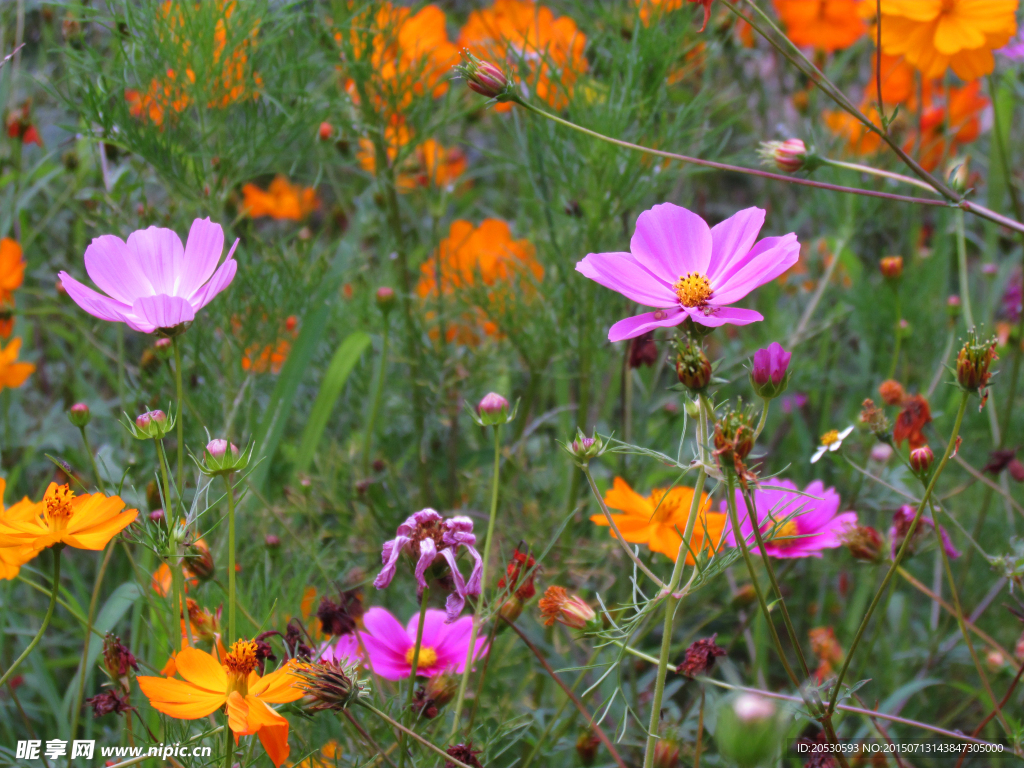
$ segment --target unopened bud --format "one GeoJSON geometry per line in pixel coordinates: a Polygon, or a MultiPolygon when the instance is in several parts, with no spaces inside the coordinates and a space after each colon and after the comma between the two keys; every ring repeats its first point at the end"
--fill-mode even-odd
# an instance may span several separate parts
{"type": "Polygon", "coordinates": [[[982,341],[978,339],[976,332],[972,329],[967,340],[958,354],[956,369],[958,383],[964,390],[971,391],[981,390],[987,385],[992,375],[990,369],[991,363],[997,359],[995,339],[982,341]]]}
{"type": "Polygon", "coordinates": [[[273,534],[267,534],[265,537],[265,545],[267,549],[275,550],[279,548],[280,544],[280,540],[279,537],[273,534]]]}
{"type": "Polygon", "coordinates": [[[679,765],[680,745],[676,740],[663,738],[656,742],[654,749],[653,762],[654,768],[675,768],[679,765]]]}
{"type": "Polygon", "coordinates": [[[478,404],[477,411],[480,421],[483,426],[494,426],[507,423],[509,419],[509,403],[507,399],[497,393],[491,392],[484,396],[478,404]]]}
{"type": "Polygon", "coordinates": [[[68,416],[69,420],[74,427],[83,428],[91,421],[91,413],[87,404],[83,403],[76,403],[69,408],[68,416]]]}
{"type": "Polygon", "coordinates": [[[764,165],[774,165],[777,169],[786,173],[795,173],[803,169],[814,170],[820,163],[814,153],[808,150],[804,142],[798,138],[791,138],[784,141],[775,141],[761,142],[758,151],[764,165]]]}
{"type": "Polygon", "coordinates": [[[780,726],[779,710],[771,699],[755,694],[744,693],[724,701],[719,709],[715,737],[720,751],[729,764],[747,768],[766,764],[775,754],[784,731],[780,726]]]}
{"type": "Polygon", "coordinates": [[[318,138],[322,141],[327,141],[332,137],[334,130],[332,125],[328,121],[324,121],[319,125],[318,132],[318,138]]]}
{"type": "Polygon", "coordinates": [[[711,381],[712,375],[712,367],[709,359],[700,346],[687,338],[679,343],[676,364],[676,371],[679,382],[685,386],[695,394],[703,391],[711,381]]]}
{"type": "Polygon", "coordinates": [[[491,62],[484,61],[467,52],[463,52],[463,64],[455,68],[465,80],[470,89],[490,99],[496,99],[500,101],[507,101],[511,94],[512,84],[509,78],[503,70],[491,62]]]}
{"type": "Polygon", "coordinates": [[[934,454],[932,450],[927,444],[920,447],[912,449],[909,458],[909,463],[913,471],[919,475],[925,475],[930,469],[934,461],[934,454]]]}
{"type": "Polygon", "coordinates": [[[789,380],[788,367],[791,357],[791,353],[785,351],[778,342],[774,342],[766,348],[758,350],[753,356],[753,365],[750,376],[751,384],[758,396],[766,400],[774,399],[780,395],[786,390],[789,380]]]}
{"type": "Polygon", "coordinates": [[[596,433],[592,436],[587,436],[579,429],[577,429],[577,437],[570,443],[569,450],[574,457],[580,461],[586,462],[593,458],[600,456],[603,450],[603,442],[597,437],[596,433]]]}
{"type": "Polygon", "coordinates": [[[201,581],[209,581],[215,574],[215,563],[210,547],[200,538],[191,544],[186,551],[184,564],[188,571],[201,581]]]}
{"type": "Polygon", "coordinates": [[[163,337],[154,342],[154,349],[156,354],[162,359],[168,359],[173,353],[173,344],[171,338],[163,337]]]}
{"type": "Polygon", "coordinates": [[[724,417],[715,424],[714,433],[714,439],[715,451],[723,465],[735,466],[737,462],[742,462],[750,452],[754,446],[753,413],[750,409],[745,409],[740,401],[734,409],[726,413],[724,417]]]}
{"type": "Polygon", "coordinates": [[[204,460],[201,465],[201,470],[207,475],[222,475],[246,468],[251,454],[246,454],[239,451],[238,447],[224,439],[213,439],[206,445],[204,452],[204,460]]]}
{"type": "Polygon", "coordinates": [[[499,615],[510,623],[514,623],[521,615],[524,607],[523,601],[513,594],[503,603],[499,610],[499,615]]]}
{"type": "Polygon", "coordinates": [[[957,192],[962,194],[968,189],[970,176],[969,167],[969,158],[961,157],[951,159],[947,165],[947,179],[950,186],[957,192]]]}
{"type": "Polygon", "coordinates": [[[393,289],[386,286],[382,286],[377,289],[375,297],[378,306],[382,313],[386,315],[393,309],[396,301],[395,293],[393,289]]]}
{"type": "Polygon", "coordinates": [[[903,259],[901,255],[885,256],[880,260],[879,267],[882,274],[886,279],[893,280],[897,280],[902,276],[903,270],[903,259]]]}
{"type": "Polygon", "coordinates": [[[946,304],[947,308],[947,314],[953,319],[958,318],[961,312],[961,300],[958,294],[948,296],[946,304]]]}
{"type": "Polygon", "coordinates": [[[149,514],[149,521],[156,523],[162,523],[165,517],[164,509],[153,509],[149,514]]]}
{"type": "Polygon", "coordinates": [[[850,553],[855,559],[867,562],[880,562],[883,558],[883,541],[881,535],[875,528],[868,526],[850,526],[840,533],[840,538],[847,547],[850,553]]]}
{"type": "Polygon", "coordinates": [[[139,439],[161,439],[169,432],[173,426],[173,422],[167,418],[166,414],[160,410],[154,410],[142,414],[136,417],[135,424],[134,436],[139,439]]]}
{"type": "Polygon", "coordinates": [[[579,735],[576,742],[576,751],[582,765],[590,767],[595,763],[600,740],[589,730],[582,730],[579,735]]]}

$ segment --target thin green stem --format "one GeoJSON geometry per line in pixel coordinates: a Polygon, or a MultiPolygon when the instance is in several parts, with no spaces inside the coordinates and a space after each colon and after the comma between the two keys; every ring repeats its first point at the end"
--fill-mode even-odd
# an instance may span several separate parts
{"type": "Polygon", "coordinates": [[[443,750],[393,719],[383,712],[367,702],[362,700],[357,700],[357,704],[365,708],[393,727],[399,730],[444,759],[450,764],[456,768],[471,768],[471,767],[449,755],[443,750]]]}
{"type": "Polygon", "coordinates": [[[0,678],[0,686],[4,685],[40,641],[54,613],[59,589],[61,565],[60,550],[63,545],[56,545],[51,548],[54,561],[52,583],[48,608],[39,630],[22,653],[11,665],[0,678]]]}
{"type": "Polygon", "coordinates": [[[856,650],[862,638],[868,624],[889,583],[900,564],[912,539],[920,518],[938,480],[948,461],[960,429],[967,406],[970,393],[963,391],[953,429],[942,458],[935,470],[926,488],[924,495],[919,504],[905,538],[871,602],[859,626],[856,634],[845,656],[842,666],[835,682],[827,713],[830,716],[835,709],[841,690],[841,685],[856,650]]]}
{"type": "MultiPolygon", "coordinates": [[[[484,657],[477,683],[476,692],[473,700],[466,732],[472,734],[479,703],[481,701],[484,684],[492,655],[489,651],[484,657]]],[[[486,646],[489,649],[493,648],[497,631],[499,624],[499,620],[495,617],[491,623],[486,646]]]]}
{"type": "Polygon", "coordinates": [[[363,445],[363,473],[364,477],[369,475],[371,464],[371,450],[375,424],[378,415],[383,393],[386,371],[390,330],[389,313],[385,313],[379,368],[370,412],[365,429],[363,445]]]}
{"type": "Polygon", "coordinates": [[[164,494],[164,502],[169,507],[163,511],[168,534],[168,565],[171,575],[172,623],[175,627],[174,632],[179,635],[180,649],[192,644],[191,632],[184,597],[184,583],[182,571],[182,560],[178,545],[177,532],[178,524],[171,500],[171,494],[166,456],[160,439],[155,437],[154,441],[159,463],[164,494]],[[176,624],[184,618],[185,637],[180,637],[176,624]]]}
{"type": "Polygon", "coordinates": [[[78,687],[75,706],[71,714],[71,726],[70,731],[72,741],[76,736],[82,702],[84,697],[85,681],[88,669],[88,653],[92,638],[93,624],[99,595],[106,571],[115,547],[114,542],[109,542],[99,568],[93,588],[86,620],[85,633],[85,640],[81,663],[78,670],[79,676],[78,687]]]}
{"type": "Polygon", "coordinates": [[[236,582],[235,559],[236,532],[235,521],[235,505],[232,478],[232,473],[224,474],[228,507],[228,630],[227,643],[229,647],[236,640],[236,582]]]}
{"type": "Polygon", "coordinates": [[[177,405],[177,470],[176,486],[178,501],[181,507],[182,514],[184,514],[183,481],[184,475],[184,448],[183,425],[183,395],[182,372],[182,362],[178,336],[173,336],[172,341],[175,363],[175,378],[177,405]]]}
{"type": "Polygon", "coordinates": [[[894,288],[896,312],[896,318],[894,330],[894,337],[895,335],[893,354],[888,379],[894,379],[896,375],[900,353],[902,339],[903,335],[901,325],[902,320],[900,294],[898,284],[894,288]]]}
{"type": "Polygon", "coordinates": [[[827,165],[885,178],[912,185],[936,194],[939,194],[932,186],[924,181],[893,172],[865,165],[840,161],[825,157],[820,157],[821,162],[827,165]]]}
{"type": "Polygon", "coordinates": [[[224,728],[225,734],[225,757],[224,768],[232,768],[234,753],[232,742],[232,732],[226,721],[224,728]]]}
{"type": "Polygon", "coordinates": [[[87,435],[85,426],[79,427],[84,447],[89,458],[94,476],[97,486],[101,493],[106,494],[105,486],[99,472],[95,457],[91,448],[87,435]]]}
{"type": "Polygon", "coordinates": [[[500,425],[494,425],[494,453],[493,476],[490,511],[482,564],[480,587],[480,596],[477,602],[463,671],[459,686],[454,713],[451,735],[454,737],[459,728],[461,714],[476,647],[476,641],[479,630],[480,617],[483,611],[485,600],[490,555],[493,543],[500,484],[500,425]]]}
{"type": "MultiPolygon", "coordinates": [[[[429,587],[425,587],[422,592],[420,599],[420,610],[416,636],[411,664],[409,689],[407,693],[406,708],[406,718],[411,710],[413,702],[421,647],[425,622],[426,608],[429,592],[429,587]]],[[[406,752],[404,745],[405,735],[402,731],[399,735],[398,749],[400,754],[399,761],[400,766],[405,766],[406,752]]]]}
{"type": "Polygon", "coordinates": [[[964,318],[968,329],[975,327],[971,304],[968,274],[966,243],[963,211],[957,211],[955,218],[960,297],[964,318]]]}
{"type": "Polygon", "coordinates": [[[762,410],[757,427],[756,427],[753,438],[755,443],[762,432],[766,423],[770,401],[768,398],[762,398],[763,404],[762,410]]]}
{"type": "MultiPolygon", "coordinates": [[[[571,702],[571,698],[566,696],[556,711],[552,714],[526,759],[520,768],[529,768],[562,713],[571,702]]],[[[587,669],[582,669],[569,689],[573,694],[584,679],[587,669]]],[[[590,655],[585,666],[588,667],[593,663],[598,651],[595,649],[590,655]]],[[[495,624],[499,622],[496,619],[495,624]]]]}

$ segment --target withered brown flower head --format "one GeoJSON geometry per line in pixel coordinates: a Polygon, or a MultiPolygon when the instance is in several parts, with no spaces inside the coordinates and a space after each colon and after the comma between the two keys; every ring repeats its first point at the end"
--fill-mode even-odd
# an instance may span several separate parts
{"type": "Polygon", "coordinates": [[[653,338],[654,333],[651,331],[636,337],[631,340],[629,350],[629,367],[635,369],[644,366],[650,367],[656,363],[658,358],[658,347],[653,338]]]}
{"type": "Polygon", "coordinates": [[[903,403],[903,408],[897,417],[893,431],[894,442],[898,447],[905,439],[911,448],[920,447],[928,442],[922,432],[923,428],[932,420],[928,401],[920,394],[907,396],[903,403]]]}
{"type": "Polygon", "coordinates": [[[284,638],[285,643],[289,656],[293,658],[309,660],[313,655],[313,649],[303,642],[306,634],[300,623],[297,619],[292,619],[287,626],[284,638]]]}
{"type": "Polygon", "coordinates": [[[902,385],[896,380],[890,379],[883,382],[878,389],[879,394],[885,404],[891,406],[900,405],[906,396],[906,393],[902,385]]]}
{"type": "Polygon", "coordinates": [[[95,696],[85,700],[85,704],[93,709],[94,718],[98,718],[109,714],[123,714],[135,710],[131,705],[127,694],[120,694],[112,689],[108,689],[95,696]]]}
{"type": "Polygon", "coordinates": [[[316,701],[310,709],[317,710],[341,710],[347,708],[361,693],[361,689],[351,670],[333,663],[321,661],[301,664],[294,668],[294,675],[300,679],[294,685],[311,696],[316,701]]]}
{"type": "Polygon", "coordinates": [[[868,427],[872,433],[881,439],[882,436],[888,434],[890,427],[888,419],[882,409],[876,406],[872,399],[865,399],[862,403],[862,410],[860,414],[860,421],[868,427]]]}
{"type": "Polygon", "coordinates": [[[136,659],[129,649],[121,643],[118,637],[108,632],[104,638],[103,652],[105,665],[110,676],[115,679],[119,679],[127,675],[129,670],[138,671],[138,664],[136,659]]]}
{"type": "Polygon", "coordinates": [[[520,552],[518,544],[506,568],[506,575],[499,580],[498,585],[499,589],[505,589],[507,584],[515,590],[514,594],[520,600],[525,602],[535,597],[536,591],[534,583],[535,573],[534,568],[536,564],[535,558],[527,552],[520,552]],[[519,581],[524,572],[530,573],[520,585],[519,581]]]}
{"type": "Polygon", "coordinates": [[[678,673],[686,677],[694,678],[700,675],[705,675],[714,667],[715,657],[726,656],[726,650],[716,644],[717,633],[708,638],[703,638],[696,641],[687,648],[683,660],[677,668],[678,673]]]}
{"type": "MultiPolygon", "coordinates": [[[[474,750],[471,742],[453,745],[447,749],[447,754],[466,765],[472,766],[472,768],[484,768],[476,757],[480,752],[480,750],[474,750]]],[[[456,768],[455,764],[450,761],[445,761],[445,768],[456,768]]]]}
{"type": "Polygon", "coordinates": [[[338,636],[350,633],[355,630],[358,619],[362,617],[364,610],[361,590],[357,589],[341,591],[337,602],[326,596],[322,599],[317,611],[317,617],[321,623],[321,628],[324,634],[338,636]]]}

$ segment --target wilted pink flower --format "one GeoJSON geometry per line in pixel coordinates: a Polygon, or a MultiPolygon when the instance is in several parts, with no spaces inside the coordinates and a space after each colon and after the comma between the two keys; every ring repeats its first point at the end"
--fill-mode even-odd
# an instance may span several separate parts
{"type": "MultiPolygon", "coordinates": [[[[338,662],[359,660],[361,656],[359,649],[360,642],[369,658],[369,665],[375,674],[392,681],[410,677],[419,619],[419,614],[413,615],[404,628],[386,608],[372,607],[363,616],[364,631],[342,636],[334,646],[326,650],[322,658],[338,662]]],[[[464,670],[473,622],[472,617],[468,616],[449,623],[443,610],[426,609],[423,632],[417,667],[417,676],[430,677],[448,672],[457,674],[464,670]]],[[[478,638],[473,659],[478,659],[486,654],[487,638],[478,638]]]]}
{"type": "MultiPolygon", "coordinates": [[[[788,490],[772,490],[759,487],[754,493],[755,510],[762,534],[767,535],[775,526],[775,533],[770,541],[765,541],[765,549],[768,555],[779,558],[821,557],[823,549],[833,549],[842,545],[841,534],[847,526],[856,525],[857,517],[854,511],[838,514],[840,499],[834,488],[825,488],[821,481],[814,480],[801,493],[795,484],[788,480],[775,479],[770,484],[788,490]],[[781,522],[795,513],[788,522],[781,522]]],[[[756,540],[742,494],[738,489],[736,495],[737,512],[741,528],[749,546],[756,546],[756,540]]],[[[731,546],[738,546],[730,521],[726,524],[725,541],[731,546]]],[[[722,509],[727,512],[727,502],[722,500],[722,509]]]]}
{"type": "Polygon", "coordinates": [[[85,267],[89,276],[108,296],[101,295],[61,270],[59,277],[67,293],[83,310],[100,319],[112,322],[124,322],[137,332],[152,333],[160,329],[169,329],[194,320],[195,314],[231,283],[238,265],[232,258],[236,241],[223,264],[216,268],[223,250],[224,238],[222,227],[206,218],[194,220],[184,249],[177,234],[169,229],[153,227],[131,233],[126,243],[115,235],[104,235],[93,240],[85,252],[85,267]]]}
{"type": "MultiPolygon", "coordinates": [[[[910,505],[903,505],[894,513],[893,524],[889,531],[889,536],[891,543],[890,557],[895,557],[908,533],[916,512],[915,506],[910,505]]],[[[934,528],[935,524],[932,518],[922,514],[915,529],[914,535],[908,546],[908,555],[914,554],[914,550],[927,533],[934,528]]],[[[940,533],[944,548],[949,558],[954,559],[959,557],[960,553],[953,545],[945,529],[940,526],[940,533]]]]}
{"type": "Polygon", "coordinates": [[[617,291],[635,302],[656,310],[619,321],[610,328],[608,338],[613,342],[638,336],[655,328],[677,326],[689,318],[703,326],[716,327],[729,323],[743,325],[762,320],[763,316],[756,311],[728,306],[744,297],[755,288],[774,279],[796,263],[799,257],[799,245],[795,233],[755,241],[764,221],[765,212],[757,207],[743,210],[710,229],[702,218],[688,210],[670,203],[662,203],[639,215],[629,252],[588,254],[576,267],[577,271],[605,287],[617,291]]]}
{"type": "Polygon", "coordinates": [[[482,559],[475,547],[476,542],[472,520],[464,515],[446,519],[433,509],[428,508],[415,513],[404,521],[397,529],[395,538],[384,543],[382,551],[383,568],[373,583],[379,589],[387,588],[394,576],[398,559],[402,552],[407,552],[417,561],[414,570],[420,595],[427,586],[425,575],[428,568],[441,558],[448,563],[455,590],[449,595],[446,605],[449,622],[453,622],[463,609],[466,596],[479,596],[481,588],[482,559]],[[456,560],[460,546],[465,546],[475,561],[468,582],[464,579],[458,568],[456,560]]]}

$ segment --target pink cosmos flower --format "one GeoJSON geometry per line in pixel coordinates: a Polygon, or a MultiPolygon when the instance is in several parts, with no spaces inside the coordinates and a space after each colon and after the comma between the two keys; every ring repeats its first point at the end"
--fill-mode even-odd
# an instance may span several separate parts
{"type": "MultiPolygon", "coordinates": [[[[790,490],[756,489],[754,495],[756,513],[762,534],[770,532],[773,526],[777,526],[773,540],[765,542],[765,550],[770,556],[781,558],[822,557],[822,550],[836,548],[842,545],[840,535],[847,527],[856,525],[857,515],[852,511],[839,514],[840,498],[833,488],[825,488],[821,481],[815,480],[805,488],[802,496],[796,485],[788,480],[772,480],[770,484],[790,490]],[[782,523],[785,518],[796,513],[792,520],[782,523]]],[[[736,490],[737,513],[747,544],[756,548],[756,540],[742,493],[736,490]]],[[[725,541],[731,546],[738,546],[730,522],[726,523],[725,541]]],[[[727,502],[723,500],[722,511],[727,512],[727,502]]]]}
{"type": "Polygon", "coordinates": [[[743,210],[712,228],[699,216],[684,208],[665,202],[639,215],[630,245],[630,252],[588,254],[576,267],[577,271],[605,287],[618,292],[635,302],[656,310],[619,321],[610,328],[608,338],[613,342],[638,336],[659,327],[673,327],[689,318],[704,326],[717,327],[727,323],[743,325],[762,320],[763,316],[756,311],[728,306],[789,269],[799,259],[799,244],[794,233],[755,241],[764,222],[765,210],[754,207],[743,210]]]}
{"type": "Polygon", "coordinates": [[[379,589],[387,588],[394,577],[399,556],[404,552],[409,553],[416,561],[414,572],[417,582],[419,595],[427,586],[424,573],[439,559],[446,561],[450,569],[454,590],[448,597],[446,605],[449,622],[454,622],[463,609],[467,596],[479,596],[481,589],[482,558],[475,547],[476,541],[471,518],[459,516],[446,519],[433,509],[428,508],[415,513],[404,521],[397,529],[395,538],[384,543],[382,550],[383,567],[373,583],[379,589]],[[456,560],[460,546],[465,546],[474,561],[469,580],[465,580],[458,568],[456,560]]]}
{"type": "MultiPolygon", "coordinates": [[[[353,663],[362,660],[360,640],[369,658],[369,665],[376,674],[388,680],[400,680],[410,676],[419,618],[418,614],[412,616],[405,627],[386,608],[374,607],[364,613],[363,620],[366,631],[344,635],[333,645],[325,649],[321,659],[338,663],[353,663]]],[[[435,609],[426,609],[417,669],[417,676],[431,677],[445,673],[459,674],[464,670],[473,622],[472,617],[467,616],[449,624],[446,619],[446,612],[435,609]]],[[[487,653],[487,638],[478,638],[475,643],[474,661],[487,653]]]]}
{"type": "Polygon", "coordinates": [[[93,240],[84,255],[86,272],[95,284],[108,295],[103,295],[84,285],[64,271],[59,272],[60,281],[71,298],[86,312],[102,320],[125,323],[134,330],[144,333],[173,328],[194,319],[194,315],[230,284],[236,272],[237,264],[232,258],[238,239],[232,246],[225,261],[217,268],[225,244],[222,227],[207,219],[194,219],[185,247],[173,230],[155,227],[134,231],[126,242],[113,235],[103,235],[93,240]]]}
{"type": "MultiPolygon", "coordinates": [[[[890,555],[894,560],[897,553],[908,533],[917,509],[911,505],[903,505],[894,513],[893,524],[889,530],[890,546],[890,555]]],[[[913,555],[917,547],[925,537],[931,538],[930,531],[934,529],[935,524],[933,518],[922,514],[915,529],[913,537],[908,547],[907,555],[913,555]]],[[[947,555],[951,560],[959,557],[961,553],[955,548],[945,528],[940,526],[940,535],[947,555]]]]}

